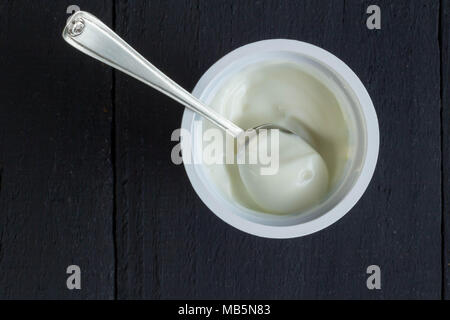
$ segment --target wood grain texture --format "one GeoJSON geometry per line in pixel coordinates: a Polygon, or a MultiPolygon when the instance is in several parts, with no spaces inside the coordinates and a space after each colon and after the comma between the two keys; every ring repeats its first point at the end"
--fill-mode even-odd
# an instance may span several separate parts
{"type": "Polygon", "coordinates": [[[443,212],[443,275],[443,291],[445,299],[450,299],[450,82],[450,0],[442,0],[441,5],[440,30],[441,50],[441,87],[442,107],[441,111],[442,127],[442,167],[443,171],[442,182],[443,212]]]}
{"type": "MultiPolygon", "coordinates": [[[[1,1],[0,6],[0,97],[0,299],[55,299],[114,298],[114,260],[112,219],[113,193],[112,167],[110,159],[111,115],[111,70],[84,56],[66,44],[60,35],[67,19],[66,9],[74,1],[1,1]],[[66,287],[66,269],[71,263],[81,267],[81,290],[70,291],[66,287]]],[[[76,4],[98,16],[107,23],[112,21],[112,1],[86,1],[76,0],[76,4]]]]}
{"type": "Polygon", "coordinates": [[[450,298],[450,197],[449,26],[450,0],[376,1],[382,11],[382,31],[371,31],[366,28],[366,9],[373,1],[345,0],[260,0],[182,0],[26,1],[0,1],[0,144],[0,299],[32,298],[49,299],[209,298],[213,299],[250,298],[433,299],[450,298]],[[60,35],[66,19],[66,7],[74,3],[100,18],[153,63],[190,91],[207,68],[228,52],[250,42],[272,38],[289,38],[309,42],[330,51],[349,65],[361,79],[372,98],[379,117],[381,144],[378,166],[371,184],[363,197],[347,216],[327,229],[307,237],[288,240],[269,240],[248,235],[230,227],[208,210],[194,192],[182,166],[172,164],[169,153],[176,143],[170,140],[172,131],[180,126],[183,108],[158,92],[83,55],[64,43],[60,35]],[[82,272],[82,291],[67,291],[65,270],[70,263],[80,265],[82,272]],[[382,272],[382,291],[369,291],[366,287],[366,267],[372,264],[380,265],[382,272]]]}
{"type": "Polygon", "coordinates": [[[441,230],[440,60],[438,28],[439,1],[376,1],[382,11],[382,31],[372,31],[365,28],[366,10],[372,1],[224,1],[155,0],[151,1],[116,1],[117,32],[148,59],[190,91],[205,70],[227,52],[247,43],[268,38],[291,38],[313,43],[335,54],[350,66],[362,80],[372,97],[380,121],[381,145],[378,166],[371,184],[363,197],[347,216],[325,230],[307,237],[281,241],[258,238],[236,230],[216,218],[197,197],[182,167],[171,164],[170,153],[175,143],[170,141],[172,131],[180,126],[182,108],[170,99],[124,75],[117,73],[115,105],[116,109],[117,208],[116,217],[117,257],[117,290],[118,298],[351,298],[382,299],[416,298],[439,299],[442,291],[441,230]],[[369,291],[366,287],[366,267],[373,264],[380,265],[382,272],[382,291],[369,291]]]}

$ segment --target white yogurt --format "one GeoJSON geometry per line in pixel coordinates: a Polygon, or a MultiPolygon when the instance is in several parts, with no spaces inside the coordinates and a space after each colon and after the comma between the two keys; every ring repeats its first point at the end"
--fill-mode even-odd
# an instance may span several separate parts
{"type": "MultiPolygon", "coordinates": [[[[349,142],[348,127],[338,102],[333,93],[312,74],[307,73],[294,63],[286,62],[266,62],[250,66],[234,75],[224,83],[214,96],[210,106],[243,129],[247,129],[268,123],[277,124],[301,135],[299,128],[307,130],[314,142],[312,146],[295,136],[280,134],[280,170],[275,176],[263,176],[256,174],[258,167],[250,165],[243,167],[236,164],[218,164],[208,165],[208,171],[213,181],[224,195],[251,209],[276,214],[298,213],[310,208],[321,201],[342,176],[348,158],[349,142]]],[[[205,130],[214,125],[205,120],[204,125],[205,130]]]]}
{"type": "MultiPolygon", "coordinates": [[[[328,189],[329,181],[328,170],[324,161],[318,152],[307,143],[301,137],[280,131],[279,134],[279,148],[278,146],[279,156],[278,169],[276,174],[267,175],[261,174],[263,165],[260,161],[255,164],[241,164],[238,166],[241,179],[253,201],[266,211],[273,213],[282,214],[294,212],[306,209],[319,202],[324,196],[328,189]]],[[[267,141],[271,141],[271,132],[267,134],[261,134],[253,138],[259,141],[249,144],[244,152],[256,154],[261,152],[264,154],[269,154],[271,150],[267,150],[271,144],[267,141]]]]}

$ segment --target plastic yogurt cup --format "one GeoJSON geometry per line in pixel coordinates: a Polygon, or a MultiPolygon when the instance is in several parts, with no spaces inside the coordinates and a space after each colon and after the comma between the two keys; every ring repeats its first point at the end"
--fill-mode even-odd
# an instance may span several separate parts
{"type": "Polygon", "coordinates": [[[190,153],[183,153],[183,162],[191,184],[201,199],[214,214],[232,226],[247,233],[268,238],[292,238],[307,235],[326,228],[341,218],[354,206],[364,193],[374,173],[379,151],[379,130],[377,116],[370,97],[361,81],[347,65],[329,52],[308,43],[293,40],[276,39],[255,42],[236,49],[217,61],[201,78],[193,90],[193,95],[208,105],[227,79],[249,66],[262,62],[278,61],[294,63],[307,72],[309,71],[334,94],[348,122],[350,151],[348,160],[342,177],[329,192],[322,202],[306,211],[285,215],[274,215],[250,209],[224,195],[212,180],[204,164],[195,164],[194,158],[202,157],[202,133],[194,129],[194,122],[202,121],[202,117],[187,109],[183,112],[182,129],[188,130],[191,134],[190,144],[192,149],[190,153]]]}

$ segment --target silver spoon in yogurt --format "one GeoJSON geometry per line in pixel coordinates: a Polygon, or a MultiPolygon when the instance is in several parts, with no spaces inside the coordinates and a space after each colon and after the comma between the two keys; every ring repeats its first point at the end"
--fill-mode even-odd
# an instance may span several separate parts
{"type": "MultiPolygon", "coordinates": [[[[270,180],[269,175],[259,180],[255,174],[255,166],[239,165],[239,169],[243,182],[256,202],[266,211],[276,212],[276,206],[288,202],[292,203],[288,212],[300,207],[298,198],[303,196],[311,198],[313,193],[324,193],[328,183],[328,173],[324,162],[320,155],[311,146],[313,141],[307,130],[300,126],[296,129],[296,133],[288,129],[272,124],[264,124],[248,130],[244,130],[212,109],[205,105],[155,67],[96,17],[84,11],[78,11],[69,18],[62,34],[63,38],[71,45],[82,52],[131,76],[156,89],[209,120],[243,143],[238,144],[238,153],[247,146],[249,140],[245,139],[245,135],[257,135],[264,130],[278,129],[283,140],[298,143],[306,155],[314,155],[314,162],[310,159],[305,163],[301,163],[297,165],[308,166],[292,174],[292,162],[288,165],[290,172],[283,172],[283,162],[279,167],[281,175],[275,174],[279,178],[270,180]],[[268,194],[279,201],[266,201],[268,194]],[[313,186],[312,190],[306,190],[305,185],[313,186]]],[[[281,151],[281,160],[285,151],[281,151]]]]}

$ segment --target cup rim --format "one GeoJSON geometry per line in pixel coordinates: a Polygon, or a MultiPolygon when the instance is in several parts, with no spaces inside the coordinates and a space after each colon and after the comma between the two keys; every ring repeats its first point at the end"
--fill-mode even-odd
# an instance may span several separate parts
{"type": "MultiPolygon", "coordinates": [[[[208,188],[199,177],[194,164],[188,164],[183,153],[183,163],[188,177],[194,189],[200,198],[211,211],[222,220],[241,231],[254,235],[267,238],[283,239],[299,237],[317,232],[333,224],[349,212],[362,196],[369,184],[374,173],[379,153],[379,129],[377,115],[371,99],[364,85],[355,73],[341,60],[329,52],[319,47],[302,41],[286,39],[269,39],[247,44],[236,49],[227,54],[211,66],[202,76],[196,85],[192,93],[195,97],[200,97],[213,79],[231,64],[249,55],[261,52],[268,52],[285,51],[309,56],[325,64],[341,77],[350,87],[359,103],[365,122],[367,133],[367,144],[366,155],[359,176],[351,189],[336,206],[322,215],[311,220],[294,225],[272,226],[250,221],[232,212],[231,208],[227,208],[208,188]]],[[[181,127],[189,130],[194,120],[195,113],[188,109],[184,110],[181,127]]]]}

